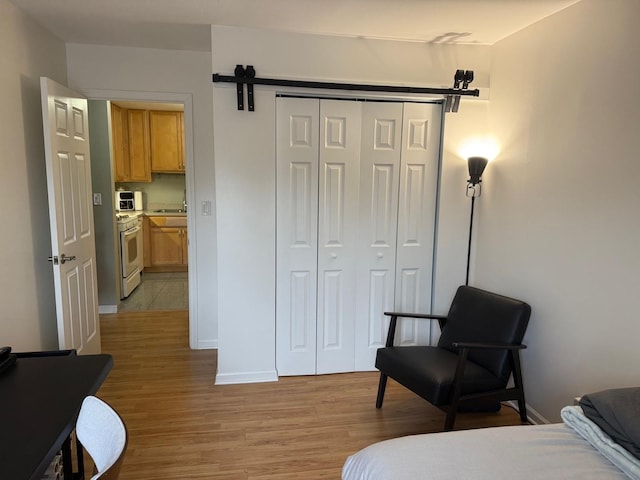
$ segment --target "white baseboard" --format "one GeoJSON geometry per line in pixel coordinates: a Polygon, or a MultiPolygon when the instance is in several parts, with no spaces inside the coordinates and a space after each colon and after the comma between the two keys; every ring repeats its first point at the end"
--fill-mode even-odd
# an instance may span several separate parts
{"type": "Polygon", "coordinates": [[[251,383],[272,382],[278,381],[277,371],[273,370],[272,371],[250,372],[246,372],[219,374],[221,373],[216,374],[215,385],[217,385],[251,383]]]}
{"type": "MultiPolygon", "coordinates": [[[[528,421],[536,425],[543,424],[548,424],[552,422],[550,422],[538,412],[534,409],[528,404],[526,404],[527,414],[528,421]]],[[[507,402],[511,407],[515,410],[519,412],[517,401],[516,400],[507,402]]]]}
{"type": "Polygon", "coordinates": [[[202,349],[217,349],[218,347],[218,341],[216,340],[201,340],[203,341],[198,341],[195,347],[195,349],[201,350],[202,349]]]}
{"type": "Polygon", "coordinates": [[[534,409],[527,405],[527,409],[528,417],[531,423],[536,424],[547,424],[551,423],[551,422],[534,409]]]}
{"type": "Polygon", "coordinates": [[[118,311],[118,306],[116,305],[99,305],[99,314],[110,314],[117,313],[118,311]]]}

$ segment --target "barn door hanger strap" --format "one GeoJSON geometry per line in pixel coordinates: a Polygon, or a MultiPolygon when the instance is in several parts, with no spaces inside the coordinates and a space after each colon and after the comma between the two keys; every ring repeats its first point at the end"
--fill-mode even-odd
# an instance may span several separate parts
{"type": "Polygon", "coordinates": [[[234,80],[237,86],[237,106],[238,110],[244,110],[244,92],[243,94],[244,83],[247,83],[247,89],[248,111],[254,111],[254,105],[253,84],[247,81],[255,77],[255,71],[252,65],[248,65],[245,69],[242,65],[238,64],[235,68],[234,73],[234,80]]]}
{"type": "MultiPolygon", "coordinates": [[[[243,89],[244,83],[238,80],[237,85],[237,106],[238,110],[244,110],[244,96],[243,89]]],[[[237,79],[241,79],[245,77],[246,71],[242,65],[236,65],[234,72],[234,74],[237,79]]]]}
{"type": "Polygon", "coordinates": [[[458,112],[460,97],[465,96],[479,96],[479,89],[468,89],[469,84],[474,80],[474,73],[470,70],[456,70],[454,77],[454,83],[452,88],[442,88],[359,84],[295,80],[260,78],[256,78],[256,73],[253,65],[247,65],[246,69],[241,65],[236,65],[234,76],[227,76],[215,73],[213,77],[213,82],[237,83],[237,102],[238,110],[244,110],[244,103],[243,86],[247,84],[248,111],[254,111],[254,98],[253,85],[261,85],[306,88],[394,93],[399,94],[420,94],[443,95],[445,99],[445,112],[458,112]]]}
{"type": "MultiPolygon", "coordinates": [[[[454,82],[453,89],[460,89],[464,91],[467,91],[469,84],[474,80],[474,72],[470,70],[465,70],[457,69],[454,78],[454,82]]],[[[460,100],[460,93],[456,94],[448,94],[445,98],[445,112],[458,112],[460,100]]]]}

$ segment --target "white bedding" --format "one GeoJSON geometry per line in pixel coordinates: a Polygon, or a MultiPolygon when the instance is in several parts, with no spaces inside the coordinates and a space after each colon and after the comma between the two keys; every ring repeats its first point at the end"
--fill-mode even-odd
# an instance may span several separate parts
{"type": "Polygon", "coordinates": [[[640,460],[616,442],[585,415],[581,407],[577,406],[566,406],[561,411],[561,416],[564,422],[584,438],[598,451],[627,475],[631,480],[640,480],[640,460]]]}
{"type": "Polygon", "coordinates": [[[344,464],[342,475],[343,480],[468,480],[561,479],[602,480],[615,479],[628,480],[627,476],[602,455],[577,433],[565,424],[502,427],[419,435],[398,438],[374,444],[349,457],[344,464]]]}

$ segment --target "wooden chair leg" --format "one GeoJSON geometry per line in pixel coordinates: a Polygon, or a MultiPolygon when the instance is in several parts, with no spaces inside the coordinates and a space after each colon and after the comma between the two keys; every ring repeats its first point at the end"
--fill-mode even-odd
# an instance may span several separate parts
{"type": "Polygon", "coordinates": [[[381,408],[383,401],[387,380],[387,375],[381,372],[380,377],[378,390],[376,404],[376,408],[381,408]]]}
{"type": "Polygon", "coordinates": [[[455,407],[452,405],[448,408],[446,416],[444,427],[444,431],[451,431],[453,428],[456,416],[457,411],[457,407],[455,407]]]}
{"type": "Polygon", "coordinates": [[[515,386],[518,391],[518,396],[517,400],[520,417],[522,423],[528,423],[528,418],[526,410],[526,406],[521,368],[519,354],[517,350],[515,351],[511,351],[512,368],[514,383],[515,386]]]}
{"type": "Polygon", "coordinates": [[[452,386],[453,390],[451,393],[451,399],[445,420],[444,431],[449,431],[453,429],[455,419],[459,406],[463,379],[467,356],[468,356],[468,348],[460,348],[458,355],[458,361],[454,378],[454,382],[452,386]]]}
{"type": "Polygon", "coordinates": [[[526,404],[524,400],[525,399],[518,399],[518,404],[521,422],[524,423],[528,423],[528,418],[526,410],[526,404]]]}

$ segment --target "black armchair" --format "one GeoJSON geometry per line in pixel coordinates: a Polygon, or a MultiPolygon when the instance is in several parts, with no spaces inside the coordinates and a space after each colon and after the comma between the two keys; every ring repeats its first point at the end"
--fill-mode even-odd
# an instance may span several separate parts
{"type": "Polygon", "coordinates": [[[526,422],[527,418],[519,350],[527,347],[522,342],[529,320],[531,309],[527,303],[469,286],[460,286],[456,293],[447,316],[390,312],[384,312],[391,318],[385,347],[377,350],[375,367],[381,371],[376,406],[381,409],[388,376],[434,405],[447,411],[444,430],[452,430],[457,410],[480,403],[495,403],[505,400],[517,400],[521,421],[526,422]],[[437,346],[394,346],[394,338],[398,317],[437,319],[442,332],[437,346]],[[515,386],[507,388],[512,373],[515,386]]]}

